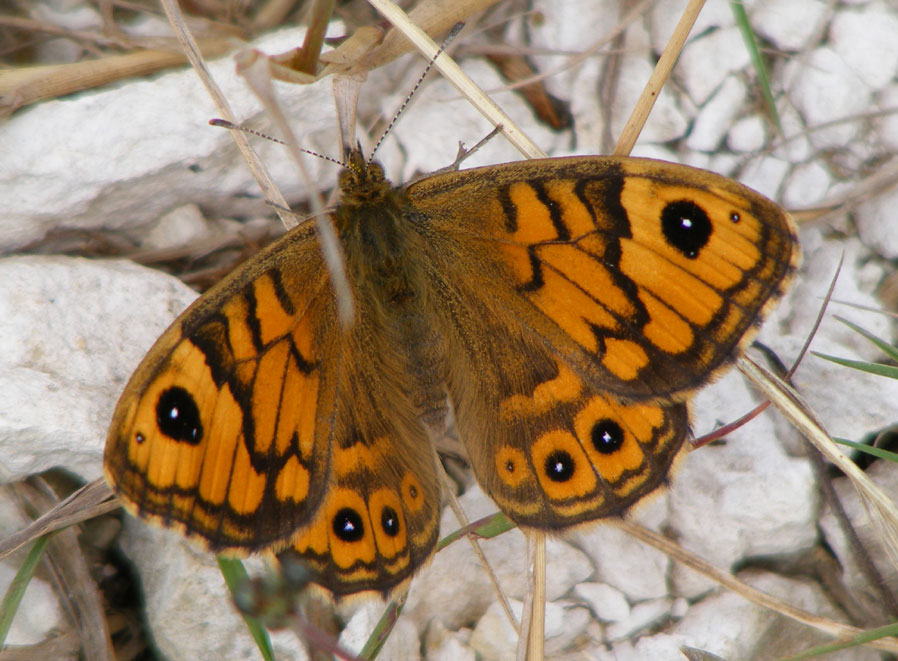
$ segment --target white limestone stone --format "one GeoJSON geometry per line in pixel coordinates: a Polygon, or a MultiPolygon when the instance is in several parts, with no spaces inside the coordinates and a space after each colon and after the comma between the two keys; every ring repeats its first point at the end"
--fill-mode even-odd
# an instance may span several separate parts
{"type": "Polygon", "coordinates": [[[855,118],[869,110],[872,100],[872,90],[845,62],[843,58],[830,47],[820,47],[808,53],[806,57],[792,60],[785,66],[784,81],[790,98],[809,125],[815,128],[827,123],[832,125],[814,131],[810,141],[819,149],[828,148],[842,148],[854,138],[858,129],[855,118]]]}
{"type": "Polygon", "coordinates": [[[813,161],[808,163],[799,164],[795,166],[784,184],[781,199],[782,203],[787,209],[812,207],[826,198],[832,184],[833,178],[828,168],[819,162],[813,161]]]}
{"type": "MultiPolygon", "coordinates": [[[[218,114],[192,69],[178,69],[49,101],[19,111],[0,125],[0,153],[16,155],[0,162],[0,197],[5,203],[0,219],[0,249],[10,250],[41,239],[53,228],[106,229],[132,228],[145,224],[169,210],[190,202],[225,213],[249,212],[261,214],[269,213],[256,185],[226,130],[207,125],[218,114]]],[[[285,111],[305,147],[333,154],[335,122],[330,80],[309,86],[276,84],[285,104],[285,111]]],[[[236,74],[231,56],[210,62],[210,69],[230,101],[239,120],[249,119],[255,128],[267,129],[256,101],[236,74]]],[[[296,169],[282,146],[261,139],[253,142],[286,195],[296,197],[301,188],[296,169]]],[[[301,42],[302,33],[292,30],[277,34],[255,45],[271,53],[286,50],[301,42]]],[[[333,165],[310,157],[308,165],[314,180],[322,182],[322,188],[332,187],[336,173],[333,165]]]]}
{"type": "MultiPolygon", "coordinates": [[[[215,659],[219,661],[238,661],[258,657],[259,651],[244,622],[235,609],[213,554],[199,548],[173,532],[150,526],[127,516],[120,543],[123,551],[134,565],[139,575],[146,608],[147,621],[154,643],[165,658],[173,661],[203,659],[215,659]]],[[[272,643],[277,659],[304,661],[308,658],[303,645],[292,632],[271,632],[272,643]]]]}
{"type": "MultiPolygon", "coordinates": [[[[384,611],[384,604],[377,601],[372,601],[358,609],[342,631],[339,640],[341,647],[356,654],[360,653],[381,617],[384,611]]],[[[421,646],[417,631],[414,625],[407,617],[400,615],[384,645],[381,653],[385,659],[391,659],[397,661],[419,661],[421,657],[420,650],[421,646]]]]}
{"type": "Polygon", "coordinates": [[[771,42],[779,49],[785,51],[803,50],[810,46],[809,42],[820,30],[820,22],[828,8],[826,0],[760,0],[749,7],[749,16],[752,29],[771,42]]]}
{"type": "Polygon", "coordinates": [[[672,604],[672,600],[666,598],[644,601],[634,605],[626,619],[610,624],[606,629],[606,639],[611,642],[631,637],[661,620],[669,616],[672,604]]]}
{"type": "Polygon", "coordinates": [[[690,149],[709,152],[718,148],[723,142],[735,119],[744,109],[747,93],[746,85],[738,77],[730,76],[725,79],[716,91],[701,108],[686,142],[686,146],[690,149]]]}
{"type": "MultiPolygon", "coordinates": [[[[419,631],[423,631],[434,618],[450,628],[457,628],[480,617],[495,599],[489,579],[467,540],[461,539],[437,553],[431,564],[416,577],[404,612],[416,622],[419,631]]],[[[514,529],[494,539],[480,540],[480,544],[506,595],[516,599],[523,599],[527,588],[527,546],[525,538],[519,530],[514,529]]],[[[588,555],[561,540],[549,539],[547,543],[547,597],[554,600],[569,592],[577,584],[592,575],[593,567],[588,555]]],[[[496,511],[495,505],[476,487],[472,487],[459,501],[471,521],[496,511]]],[[[459,526],[448,507],[443,514],[441,528],[443,536],[459,526]]]]}
{"type": "Polygon", "coordinates": [[[434,620],[428,628],[425,641],[426,649],[425,657],[430,661],[476,661],[476,652],[467,645],[472,633],[470,629],[463,629],[457,632],[446,629],[439,620],[434,620]]]}
{"type": "Polygon", "coordinates": [[[745,69],[749,63],[749,55],[738,29],[734,26],[711,31],[687,43],[679,59],[678,66],[678,76],[690,97],[695,104],[702,106],[719,87],[731,72],[745,69]]]}
{"type": "MultiPolygon", "coordinates": [[[[778,440],[773,421],[769,415],[762,415],[727,436],[725,443],[708,445],[689,453],[675,479],[671,495],[672,504],[671,525],[680,544],[720,568],[727,569],[739,559],[751,555],[784,552],[810,547],[816,540],[817,489],[810,467],[805,459],[790,457],[778,440]]],[[[757,402],[738,373],[730,373],[714,385],[701,391],[695,399],[694,432],[698,436],[708,433],[720,424],[732,421],[751,410],[757,402]]],[[[697,597],[711,586],[689,570],[675,564],[673,575],[676,593],[689,598],[697,597]]]]}
{"type": "Polygon", "coordinates": [[[855,219],[861,241],[879,256],[892,260],[898,258],[898,223],[896,223],[896,205],[898,205],[898,186],[874,196],[858,205],[855,212],[855,219]]]}
{"type": "Polygon", "coordinates": [[[757,115],[751,115],[736,120],[729,129],[726,136],[727,147],[735,152],[753,153],[758,151],[764,146],[768,132],[768,121],[757,115]]]}
{"type": "Polygon", "coordinates": [[[857,76],[873,89],[879,89],[890,82],[898,65],[898,44],[895,39],[898,29],[898,18],[894,6],[876,2],[858,9],[847,9],[834,15],[830,28],[830,42],[833,50],[857,76]]]}
{"type": "Polygon", "coordinates": [[[158,336],[197,295],[174,277],[121,260],[104,261],[54,256],[19,256],[0,259],[0,391],[0,480],[18,479],[60,465],[88,480],[99,478],[102,452],[113,407],[129,375],[158,336]]]}
{"type": "Polygon", "coordinates": [[[590,583],[579,583],[575,588],[575,595],[583,599],[598,619],[605,622],[619,622],[629,617],[631,608],[624,594],[619,590],[604,583],[590,583]]]}

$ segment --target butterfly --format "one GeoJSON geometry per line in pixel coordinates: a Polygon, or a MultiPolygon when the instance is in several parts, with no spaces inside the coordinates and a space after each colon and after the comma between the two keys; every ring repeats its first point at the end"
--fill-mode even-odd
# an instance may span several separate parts
{"type": "Polygon", "coordinates": [[[356,310],[352,324],[342,324],[313,223],[303,223],[240,267],[192,304],[152,346],[121,395],[110,426],[104,457],[105,476],[130,512],[203,541],[210,550],[254,552],[291,549],[307,563],[316,582],[337,596],[366,591],[389,592],[404,584],[433,554],[438,537],[441,491],[434,443],[453,421],[479,483],[506,516],[524,528],[556,533],[604,517],[617,516],[661,485],[688,435],[690,396],[732,363],[787,286],[800,258],[794,222],[783,209],[754,191],[720,175],[676,164],[638,158],[578,157],[532,160],[432,175],[394,188],[379,165],[354,151],[339,177],[340,202],[332,213],[356,310]]]}

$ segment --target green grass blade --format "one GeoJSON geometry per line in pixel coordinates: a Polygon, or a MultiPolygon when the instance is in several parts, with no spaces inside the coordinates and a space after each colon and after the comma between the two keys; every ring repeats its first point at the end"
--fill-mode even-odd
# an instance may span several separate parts
{"type": "Polygon", "coordinates": [[[31,580],[53,534],[48,534],[37,539],[32,546],[25,559],[8,588],[0,606],[0,650],[4,645],[8,634],[25,592],[31,580]]]}
{"type": "Polygon", "coordinates": [[[386,642],[402,611],[405,604],[406,595],[402,595],[392,601],[378,622],[359,654],[358,658],[364,661],[373,661],[378,655],[386,642]]]}
{"type": "Polygon", "coordinates": [[[872,446],[863,443],[859,443],[845,439],[833,437],[833,440],[837,443],[874,456],[878,458],[898,463],[898,453],[893,452],[872,446]]]}
{"type": "Polygon", "coordinates": [[[880,349],[885,354],[898,363],[898,349],[887,342],[877,337],[871,333],[840,316],[836,316],[835,318],[853,330],[861,335],[880,349]]]}
{"type": "MultiPolygon", "coordinates": [[[[217,556],[218,565],[233,598],[241,583],[250,580],[241,559],[217,556]]],[[[244,620],[263,658],[267,661],[274,661],[275,657],[268,632],[260,620],[254,617],[241,613],[244,620]]]]}
{"type": "Polygon", "coordinates": [[[849,640],[817,647],[786,658],[793,659],[820,658],[841,650],[859,647],[863,644],[898,634],[898,623],[892,623],[881,627],[866,631],[849,640]]]}
{"type": "Polygon", "coordinates": [[[844,359],[829,355],[816,352],[810,352],[815,356],[832,362],[841,365],[879,376],[895,379],[898,379],[898,367],[863,361],[844,359]]]}
{"type": "Polygon", "coordinates": [[[735,0],[730,2],[736,23],[739,28],[746,46],[749,52],[752,63],[757,75],[760,88],[770,118],[779,133],[782,134],[782,127],[772,92],[769,74],[760,50],[757,38],[749,22],[745,8],[741,0],[735,0]]]}

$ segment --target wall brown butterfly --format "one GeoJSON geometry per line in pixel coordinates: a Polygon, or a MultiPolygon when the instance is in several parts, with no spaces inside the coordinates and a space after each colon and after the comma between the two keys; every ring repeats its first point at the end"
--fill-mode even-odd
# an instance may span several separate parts
{"type": "Polygon", "coordinates": [[[308,562],[316,581],[337,596],[367,590],[388,592],[405,581],[431,556],[437,542],[441,495],[432,439],[444,433],[450,407],[479,482],[506,515],[522,526],[551,532],[621,513],[663,483],[689,431],[688,399],[735,359],[787,285],[799,259],[795,225],[781,207],[730,179],[685,166],[636,158],[591,157],[551,158],[437,174],[402,187],[392,187],[380,166],[354,152],[339,179],[341,201],[333,214],[356,307],[354,323],[343,328],[312,223],[302,224],[228,276],[185,311],[153,346],[125,388],[113,416],[105,452],[105,476],[131,512],[204,541],[212,551],[293,549],[308,562]]]}

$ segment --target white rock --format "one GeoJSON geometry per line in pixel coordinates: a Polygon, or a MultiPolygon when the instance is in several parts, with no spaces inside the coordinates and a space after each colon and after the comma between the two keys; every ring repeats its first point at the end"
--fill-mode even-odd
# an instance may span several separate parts
{"type": "Polygon", "coordinates": [[[687,43],[679,59],[676,74],[692,100],[697,105],[702,106],[719,87],[730,73],[744,69],[749,63],[749,55],[737,27],[728,27],[709,32],[687,43]]]}
{"type": "MultiPolygon", "coordinates": [[[[659,54],[666,46],[687,4],[686,0],[670,0],[655,6],[649,17],[653,49],[659,54]]],[[[724,3],[712,3],[705,4],[698,16],[690,33],[690,38],[695,38],[712,30],[734,25],[734,18],[732,10],[724,3]]]]}
{"type": "Polygon", "coordinates": [[[815,35],[824,12],[828,11],[828,4],[823,0],[760,0],[748,9],[752,29],[771,42],[779,49],[784,51],[805,49],[810,45],[808,41],[815,35]]]}
{"type": "Polygon", "coordinates": [[[895,14],[894,7],[875,3],[855,10],[847,10],[836,13],[830,27],[830,44],[833,49],[853,72],[871,88],[878,89],[891,81],[898,64],[898,44],[895,39],[898,29],[898,18],[895,14]]]}
{"type": "MultiPolygon", "coordinates": [[[[395,181],[407,181],[423,173],[431,172],[451,165],[456,156],[459,140],[469,148],[489,134],[493,127],[445,80],[439,78],[426,88],[415,101],[415,107],[402,117],[384,144],[396,142],[404,160],[400,176],[394,176],[395,181]]],[[[543,149],[549,149],[558,136],[546,127],[534,121],[532,111],[518,95],[509,92],[496,95],[496,100],[513,120],[527,127],[527,135],[543,149]]],[[[521,160],[521,154],[504,138],[496,136],[463,162],[463,168],[521,160]]],[[[501,88],[504,83],[495,70],[486,63],[474,61],[464,69],[485,89],[501,88]]],[[[408,95],[406,91],[383,104],[382,113],[385,117],[395,110],[395,103],[408,95]]]]}
{"type": "MultiPolygon", "coordinates": [[[[514,658],[518,643],[516,632],[511,626],[503,610],[498,603],[493,603],[480,620],[471,635],[470,644],[480,658],[486,660],[501,660],[514,658]]],[[[590,617],[588,610],[575,605],[549,602],[546,606],[545,615],[545,652],[550,655],[559,653],[571,647],[587,627],[590,617]]],[[[516,618],[520,621],[523,605],[521,601],[511,600],[511,608],[516,618]]]]}
{"type": "MultiPolygon", "coordinates": [[[[638,57],[625,57],[621,63],[621,69],[618,86],[611,110],[611,127],[612,135],[619,136],[636,102],[641,94],[653,71],[653,65],[647,59],[638,57]]],[[[676,104],[672,95],[665,91],[661,93],[639,139],[639,142],[656,143],[665,143],[680,138],[686,131],[689,122],[676,104]]]]}
{"type": "Polygon", "coordinates": [[[0,480],[16,479],[60,465],[90,481],[100,476],[102,450],[113,407],[128,377],[148,349],[174,317],[197,295],[175,278],[125,261],[99,261],[62,257],[21,256],[0,260],[0,401],[0,480]],[[140,301],[139,312],[134,307],[134,301],[140,301]]]}
{"type": "MultiPolygon", "coordinates": [[[[46,640],[57,630],[69,626],[62,620],[62,613],[58,599],[51,585],[39,577],[35,575],[29,582],[6,637],[4,649],[11,653],[15,646],[34,645],[46,640]]],[[[24,554],[20,553],[0,562],[0,593],[5,594],[24,560],[24,554]]],[[[13,533],[11,529],[6,533],[13,533]]]]}
{"type": "Polygon", "coordinates": [[[596,567],[596,579],[611,586],[624,594],[630,602],[634,602],[668,596],[668,574],[670,567],[670,560],[666,555],[638,541],[614,526],[600,524],[580,533],[578,546],[591,556],[596,567]]]}
{"type": "MultiPolygon", "coordinates": [[[[882,147],[892,153],[898,152],[898,113],[894,112],[887,112],[882,116],[873,120],[875,128],[876,134],[881,141],[882,147]]],[[[878,106],[885,110],[898,108],[898,84],[894,83],[884,88],[884,89],[878,96],[878,106]]]]}
{"type": "MultiPolygon", "coordinates": [[[[357,610],[355,614],[349,621],[339,637],[341,647],[357,654],[361,651],[384,612],[385,605],[378,601],[374,601],[357,610]]],[[[417,631],[413,623],[406,617],[400,615],[384,645],[381,652],[383,658],[398,661],[417,661],[421,659],[420,650],[420,642],[417,631]]]]}
{"type": "Polygon", "coordinates": [[[826,197],[832,183],[832,177],[828,169],[816,161],[796,165],[784,185],[781,202],[787,208],[808,208],[820,203],[826,197]]]}
{"type": "MultiPolygon", "coordinates": [[[[819,228],[802,231],[802,246],[804,254],[804,266],[800,276],[773,316],[772,321],[784,323],[799,338],[803,339],[813,326],[822,306],[824,298],[844,254],[844,260],[827,314],[814,337],[812,349],[829,353],[837,352],[843,347],[855,357],[874,360],[880,357],[879,349],[833,317],[837,315],[859,325],[880,338],[889,338],[891,334],[891,321],[884,316],[866,311],[864,307],[877,308],[879,304],[874,292],[885,274],[881,266],[874,265],[874,271],[870,271],[871,251],[856,239],[834,241],[824,238],[819,228]]],[[[811,361],[807,363],[801,369],[808,368],[811,361]]],[[[774,337],[770,337],[772,343],[778,340],[774,337]]]]}
{"type": "Polygon", "coordinates": [[[812,139],[816,137],[816,133],[811,131],[808,122],[786,96],[776,104],[782,130],[783,139],[774,141],[772,154],[776,157],[791,163],[799,163],[814,160],[819,151],[812,139]]]}
{"type": "Polygon", "coordinates": [[[607,622],[618,622],[630,617],[630,606],[624,594],[615,588],[603,583],[581,583],[575,587],[575,595],[583,599],[598,619],[607,622]]]}
{"type": "Polygon", "coordinates": [[[198,206],[194,204],[189,204],[177,208],[162,216],[153,225],[141,242],[141,247],[147,249],[183,248],[186,246],[195,245],[216,235],[216,231],[220,231],[220,227],[207,221],[198,206]]]}
{"type": "MultiPolygon", "coordinates": [[[[420,631],[424,630],[432,619],[437,618],[448,628],[455,629],[479,618],[495,599],[489,579],[467,540],[461,539],[437,553],[432,563],[416,576],[411,589],[405,611],[416,623],[420,631]]],[[[522,600],[527,591],[526,541],[520,530],[514,529],[496,538],[479,542],[505,594],[512,598],[522,600]]],[[[549,600],[557,599],[593,573],[593,567],[587,555],[561,540],[548,539],[547,544],[547,596],[549,600]]],[[[496,511],[496,507],[476,486],[462,496],[460,503],[471,521],[496,511]]],[[[448,508],[444,512],[441,526],[443,536],[459,526],[448,508]]]]}
{"type": "Polygon", "coordinates": [[[898,202],[898,188],[894,187],[864,201],[857,206],[855,213],[858,233],[862,242],[879,256],[888,259],[898,258],[898,225],[895,221],[895,209],[898,202]]]}
{"type": "Polygon", "coordinates": [[[609,625],[606,629],[606,637],[609,642],[631,637],[642,630],[651,626],[660,620],[669,616],[672,603],[671,599],[655,599],[638,603],[632,607],[629,617],[624,620],[609,625]]]}
{"type": "MultiPolygon", "coordinates": [[[[498,603],[493,603],[479,620],[471,636],[470,645],[478,656],[486,661],[514,658],[518,642],[517,634],[509,622],[504,611],[498,603]]],[[[512,600],[510,605],[516,620],[520,622],[523,609],[522,601],[512,600]]]]}
{"type": "MultiPolygon", "coordinates": [[[[737,560],[748,555],[775,553],[810,547],[816,539],[817,488],[807,460],[789,457],[776,437],[773,419],[762,415],[727,436],[725,444],[712,444],[691,452],[676,476],[671,494],[672,505],[671,526],[679,543],[720,568],[726,569],[737,560]]],[[[757,402],[738,373],[730,373],[716,384],[701,391],[695,399],[695,433],[700,436],[711,431],[721,422],[728,422],[751,410],[757,402]]],[[[677,594],[689,598],[697,596],[709,588],[709,584],[691,571],[675,564],[674,579],[677,594]]]]}
{"type": "Polygon", "coordinates": [[[770,155],[762,155],[750,159],[737,175],[739,181],[773,200],[777,200],[780,187],[791,169],[791,163],[780,158],[770,155]]]}
{"type": "Polygon", "coordinates": [[[610,661],[641,661],[648,659],[655,661],[682,661],[683,657],[682,647],[690,643],[681,636],[675,636],[665,633],[660,633],[655,635],[640,638],[634,643],[630,641],[622,641],[613,645],[611,654],[607,657],[610,661]]]}
{"type": "MultiPolygon", "coordinates": [[[[175,533],[150,526],[128,516],[120,542],[122,549],[137,569],[142,585],[148,624],[155,644],[166,658],[175,661],[208,658],[220,661],[236,661],[258,657],[259,652],[244,622],[235,609],[213,554],[196,547],[175,533]]],[[[301,661],[307,659],[303,644],[294,634],[285,631],[270,633],[277,659],[301,661]]]]}
{"type": "MultiPolygon", "coordinates": [[[[181,68],[154,76],[47,101],[17,113],[0,125],[0,153],[16,154],[16,159],[6,159],[0,171],[0,199],[4,199],[4,212],[0,217],[0,249],[9,250],[41,239],[48,230],[59,227],[88,229],[134,227],[149,222],[168,210],[190,203],[234,215],[239,212],[269,213],[257,188],[226,130],[208,126],[208,120],[218,114],[193,70],[181,68]]],[[[296,121],[294,129],[305,147],[327,153],[334,153],[334,107],[330,80],[309,86],[276,85],[285,102],[285,114],[296,121]]],[[[258,117],[258,104],[234,71],[233,59],[226,57],[210,63],[210,70],[222,86],[239,120],[249,118],[254,127],[266,129],[266,121],[258,117]]],[[[260,140],[255,145],[287,196],[296,197],[300,188],[295,166],[280,145],[260,140]]],[[[256,45],[272,53],[294,47],[303,34],[293,30],[274,35],[256,45]]],[[[313,179],[330,188],[335,180],[335,168],[320,159],[308,159],[313,179]]]]}
{"type": "MultiPolygon", "coordinates": [[[[846,477],[841,476],[833,481],[840,501],[864,548],[882,575],[886,585],[895,585],[897,571],[894,562],[894,553],[888,549],[889,542],[884,540],[883,531],[877,522],[871,521],[868,509],[859,497],[857,491],[846,477]]],[[[856,550],[844,534],[841,526],[828,507],[819,521],[827,543],[835,554],[843,572],[842,581],[868,612],[878,617],[883,609],[877,592],[870,587],[865,573],[861,571],[856,550]]],[[[895,494],[898,487],[898,472],[894,463],[883,460],[877,460],[864,471],[885,494],[895,494]]]]}
{"type": "Polygon", "coordinates": [[[743,111],[747,94],[745,84],[738,78],[734,76],[728,76],[713,95],[702,107],[695,121],[692,129],[686,141],[686,145],[690,149],[702,151],[713,151],[720,146],[739,113],[743,111]]]}
{"type": "Polygon", "coordinates": [[[735,121],[727,133],[727,146],[732,150],[738,152],[753,153],[758,151],[764,146],[767,136],[769,122],[757,115],[752,115],[735,121]]]}
{"type": "Polygon", "coordinates": [[[867,111],[872,103],[872,90],[844,61],[841,56],[829,47],[822,47],[814,50],[805,57],[791,61],[786,65],[783,76],[789,97],[810,126],[815,127],[838,120],[845,120],[815,131],[811,139],[814,145],[819,149],[830,147],[841,148],[853,140],[858,130],[858,121],[853,118],[867,111]]]}
{"type": "Polygon", "coordinates": [[[434,620],[427,630],[425,658],[429,661],[476,661],[475,651],[469,647],[467,643],[472,632],[468,628],[458,632],[448,630],[438,620],[434,620]]]}
{"type": "MultiPolygon", "coordinates": [[[[781,658],[832,641],[811,628],[791,621],[728,591],[721,591],[694,605],[682,620],[673,627],[670,633],[683,643],[727,659],[756,659],[781,658]]],[[[770,574],[743,572],[739,577],[753,587],[795,606],[823,616],[839,618],[819,587],[810,583],[770,574]]],[[[841,661],[875,659],[880,658],[875,651],[853,648],[833,657],[841,661]]]]}

